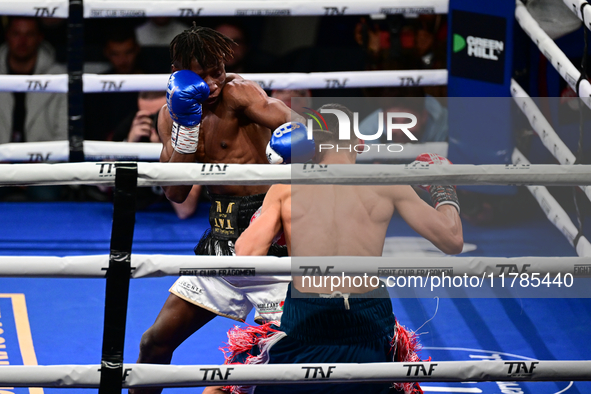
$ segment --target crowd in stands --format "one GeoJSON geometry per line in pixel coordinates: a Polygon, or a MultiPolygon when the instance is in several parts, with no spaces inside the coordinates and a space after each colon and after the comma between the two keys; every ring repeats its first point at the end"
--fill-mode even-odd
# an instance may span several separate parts
{"type": "MultiPolygon", "coordinates": [[[[308,18],[302,29],[313,28],[317,37],[307,45],[285,52],[282,47],[264,49],[265,18],[203,18],[196,23],[214,28],[236,41],[234,57],[226,63],[227,73],[351,71],[405,68],[445,68],[446,17],[442,15],[422,15],[415,18],[393,16],[377,21],[362,17],[331,18],[327,17],[308,18]]],[[[145,74],[170,72],[169,44],[174,36],[194,22],[185,18],[153,17],[142,19],[111,19],[107,20],[87,19],[85,23],[85,72],[105,74],[145,74]]],[[[53,18],[2,17],[2,46],[0,72],[6,74],[65,73],[67,31],[66,20],[53,18]]],[[[65,124],[66,103],[62,95],[6,93],[7,97],[15,98],[18,114],[2,116],[3,130],[13,129],[13,133],[0,135],[0,142],[41,141],[65,139],[67,128],[65,124]],[[51,115],[51,131],[40,136],[35,125],[23,124],[25,111],[21,109],[24,96],[38,98],[35,102],[27,103],[27,107],[39,107],[51,115]]],[[[85,140],[112,140],[116,129],[123,120],[138,110],[138,93],[94,93],[85,95],[85,140]]],[[[364,93],[357,89],[347,89],[345,93],[357,97],[364,93]]],[[[12,107],[4,104],[0,110],[9,113],[12,107]]],[[[37,121],[46,127],[48,122],[37,116],[37,121]]],[[[431,96],[445,97],[445,92],[441,91],[431,96]]],[[[326,93],[320,90],[310,93],[317,96],[326,93]]]]}
{"type": "MultiPolygon", "coordinates": [[[[287,23],[285,18],[241,17],[225,18],[200,18],[194,23],[216,29],[234,40],[236,44],[234,55],[226,64],[227,72],[243,73],[351,71],[417,69],[447,69],[447,15],[387,15],[377,20],[369,16],[305,17],[287,23]],[[286,31],[272,31],[283,24],[286,31]],[[297,28],[306,34],[293,34],[297,28]]],[[[164,74],[170,72],[169,44],[173,37],[194,22],[193,18],[151,17],[153,18],[86,19],[84,27],[85,57],[84,72],[104,74],[164,74]]],[[[24,75],[65,73],[67,60],[67,27],[65,19],[12,17],[4,16],[0,25],[0,74],[24,75]]],[[[143,142],[160,142],[154,127],[156,110],[164,103],[164,92],[86,93],[84,99],[84,140],[143,142]]],[[[401,98],[395,105],[390,102],[383,108],[370,108],[363,114],[360,129],[372,130],[378,120],[378,111],[394,107],[414,106],[421,115],[420,130],[416,132],[420,142],[447,141],[446,86],[425,87],[324,90],[272,90],[267,93],[282,100],[296,111],[302,113],[313,97],[331,97],[335,96],[401,98]]],[[[0,143],[67,140],[67,97],[61,93],[18,93],[2,92],[0,96],[0,143]]],[[[108,191],[89,188],[84,192],[72,192],[72,187],[41,188],[0,188],[0,200],[108,200],[112,197],[108,191]]],[[[164,201],[163,194],[156,189],[145,195],[145,207],[164,201]]],[[[195,211],[174,207],[180,217],[188,217],[195,211]]],[[[195,202],[199,198],[200,190],[196,186],[193,196],[195,202]]],[[[546,92],[551,96],[559,93],[546,92]]]]}

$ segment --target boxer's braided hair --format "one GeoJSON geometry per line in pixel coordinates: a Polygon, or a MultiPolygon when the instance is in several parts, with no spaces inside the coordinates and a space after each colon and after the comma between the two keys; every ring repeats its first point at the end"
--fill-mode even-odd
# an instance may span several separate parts
{"type": "Polygon", "coordinates": [[[233,49],[234,41],[222,34],[210,28],[198,26],[193,21],[193,26],[179,34],[171,41],[170,47],[170,51],[172,62],[183,69],[190,69],[192,59],[195,58],[204,70],[209,68],[216,67],[229,58],[233,57],[233,49]]]}

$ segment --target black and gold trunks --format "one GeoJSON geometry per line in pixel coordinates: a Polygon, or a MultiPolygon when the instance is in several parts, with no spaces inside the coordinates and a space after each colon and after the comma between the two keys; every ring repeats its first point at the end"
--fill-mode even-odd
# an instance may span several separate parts
{"type": "MultiPolygon", "coordinates": [[[[234,243],[243,231],[249,226],[252,216],[262,204],[266,194],[259,194],[247,196],[233,196],[210,194],[212,201],[209,214],[210,229],[205,232],[197,245],[194,249],[196,255],[234,255],[234,243]]],[[[286,256],[286,248],[273,245],[269,250],[269,254],[277,256],[286,256]]]]}
{"type": "Polygon", "coordinates": [[[244,230],[248,227],[252,216],[262,204],[265,194],[259,194],[248,196],[233,196],[219,195],[211,194],[212,202],[209,214],[209,220],[212,234],[216,239],[223,240],[231,240],[235,241],[244,230]]]}

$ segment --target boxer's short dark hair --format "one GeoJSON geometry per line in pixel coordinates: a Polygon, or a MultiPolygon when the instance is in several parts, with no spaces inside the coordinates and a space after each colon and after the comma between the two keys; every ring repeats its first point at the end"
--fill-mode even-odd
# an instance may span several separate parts
{"type": "Polygon", "coordinates": [[[186,69],[190,69],[193,58],[197,60],[199,64],[204,70],[218,66],[233,55],[233,47],[234,41],[222,34],[212,29],[205,27],[197,26],[193,22],[193,26],[179,34],[171,41],[170,47],[170,51],[172,62],[179,68],[186,69]]]}
{"type": "Polygon", "coordinates": [[[330,103],[322,106],[316,111],[321,112],[322,109],[335,109],[339,110],[343,112],[347,115],[350,120],[350,140],[339,140],[339,124],[338,119],[336,115],[328,114],[324,115],[328,132],[332,134],[333,143],[338,143],[340,147],[349,147],[351,144],[356,142],[356,138],[353,129],[353,114],[351,110],[345,106],[337,103],[330,103]]]}

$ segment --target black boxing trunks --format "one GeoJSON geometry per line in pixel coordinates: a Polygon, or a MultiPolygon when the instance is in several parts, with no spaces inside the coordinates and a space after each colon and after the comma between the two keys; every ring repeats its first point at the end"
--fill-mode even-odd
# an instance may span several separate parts
{"type": "MultiPolygon", "coordinates": [[[[234,254],[234,246],[235,242],[240,235],[249,225],[252,216],[261,206],[264,200],[265,194],[259,194],[247,196],[233,196],[210,194],[212,201],[209,214],[210,229],[206,230],[202,237],[194,249],[195,255],[213,255],[230,256],[234,254]]],[[[268,254],[274,256],[282,257],[287,256],[287,248],[276,245],[272,245],[268,254]]]]}

